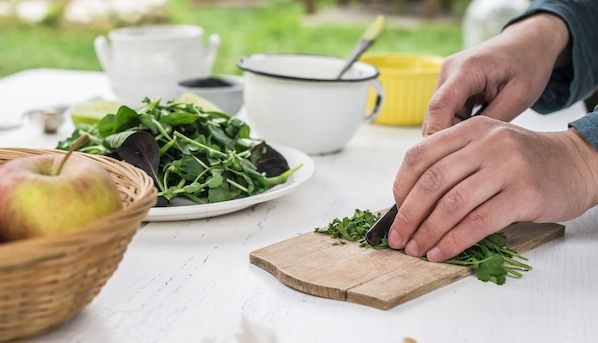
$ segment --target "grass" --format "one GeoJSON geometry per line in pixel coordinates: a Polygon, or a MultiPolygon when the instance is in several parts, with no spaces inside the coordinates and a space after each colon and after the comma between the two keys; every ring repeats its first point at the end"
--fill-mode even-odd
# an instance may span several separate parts
{"type": "MultiPolygon", "coordinates": [[[[347,56],[365,28],[366,24],[324,24],[316,27],[304,25],[304,8],[300,1],[271,1],[259,6],[249,7],[237,7],[217,5],[194,5],[188,0],[170,0],[169,17],[172,23],[196,24],[202,26],[208,34],[216,32],[223,38],[213,71],[217,74],[241,74],[235,63],[241,55],[268,51],[313,53],[340,56],[347,56]]],[[[2,54],[0,61],[0,77],[31,68],[58,68],[88,70],[101,70],[93,48],[93,40],[96,36],[107,32],[64,25],[30,25],[2,18],[0,22],[0,50],[2,54]]],[[[432,54],[446,56],[461,49],[461,30],[459,24],[427,22],[411,28],[390,25],[369,51],[385,51],[432,54]]],[[[320,2],[321,6],[331,6],[325,2],[320,2]]]]}
{"type": "Polygon", "coordinates": [[[33,68],[56,68],[90,70],[101,70],[93,48],[93,39],[103,32],[70,28],[52,27],[41,25],[29,25],[20,23],[15,20],[9,20],[2,18],[0,22],[0,49],[2,56],[0,60],[0,77],[5,76],[23,70],[33,68]]]}

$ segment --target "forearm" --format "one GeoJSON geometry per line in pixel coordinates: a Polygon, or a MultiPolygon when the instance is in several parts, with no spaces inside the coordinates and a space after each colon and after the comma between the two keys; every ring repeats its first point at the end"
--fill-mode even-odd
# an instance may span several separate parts
{"type": "MultiPolygon", "coordinates": [[[[598,151],[596,148],[596,133],[589,134],[586,129],[583,133],[575,127],[570,126],[569,130],[561,132],[549,133],[557,136],[570,159],[569,164],[576,166],[575,173],[582,175],[582,178],[587,198],[585,201],[586,205],[585,207],[590,208],[598,205],[598,151]]],[[[598,118],[598,113],[594,113],[597,117],[594,128],[598,128],[598,118]]],[[[582,213],[571,213],[573,218],[582,213]]],[[[579,127],[583,129],[583,126],[575,125],[579,127]]]]}
{"type": "Polygon", "coordinates": [[[533,49],[535,53],[546,55],[555,61],[553,69],[557,69],[564,66],[571,64],[571,43],[569,30],[564,20],[558,16],[548,12],[539,12],[506,27],[501,34],[507,39],[514,41],[519,40],[526,46],[521,48],[528,50],[533,49]]]}
{"type": "Polygon", "coordinates": [[[598,85],[598,59],[594,58],[598,55],[598,32],[595,27],[595,19],[598,14],[598,1],[592,0],[536,0],[525,13],[513,20],[507,25],[507,30],[510,26],[542,13],[550,13],[561,18],[566,25],[570,35],[568,48],[564,50],[564,54],[560,55],[555,64],[555,69],[547,86],[541,97],[531,108],[541,113],[550,113],[570,106],[575,103],[588,97],[592,94],[598,85]]]}

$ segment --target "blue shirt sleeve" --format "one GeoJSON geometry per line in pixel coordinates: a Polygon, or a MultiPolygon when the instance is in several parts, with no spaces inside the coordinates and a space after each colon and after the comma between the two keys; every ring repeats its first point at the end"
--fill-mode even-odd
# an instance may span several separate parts
{"type": "MultiPolygon", "coordinates": [[[[598,87],[598,20],[598,0],[535,0],[525,13],[509,22],[507,26],[537,13],[542,12],[548,12],[557,15],[565,21],[568,27],[572,44],[572,64],[562,68],[554,70],[547,86],[540,98],[531,108],[537,112],[544,114],[556,111],[570,106],[578,101],[585,99],[592,95],[598,87]]],[[[598,150],[598,105],[592,112],[580,119],[568,124],[576,129],[598,150]]]]}
{"type": "Polygon", "coordinates": [[[597,150],[598,148],[598,106],[596,106],[593,111],[582,118],[571,123],[569,123],[569,127],[573,127],[579,131],[597,150]]]}
{"type": "Polygon", "coordinates": [[[525,13],[511,21],[508,25],[540,12],[547,12],[555,14],[564,20],[568,26],[572,43],[572,65],[558,69],[554,71],[547,86],[539,100],[532,106],[533,110],[543,114],[553,112],[568,107],[581,100],[588,98],[598,88],[598,20],[598,0],[535,0],[525,13]]]}

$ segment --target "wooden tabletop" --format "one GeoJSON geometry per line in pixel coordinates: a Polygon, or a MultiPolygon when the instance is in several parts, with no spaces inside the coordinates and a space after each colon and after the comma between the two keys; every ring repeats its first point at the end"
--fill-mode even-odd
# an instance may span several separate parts
{"type": "MultiPolygon", "coordinates": [[[[250,331],[275,339],[260,342],[401,342],[408,337],[420,343],[432,342],[592,342],[598,337],[598,269],[594,263],[598,258],[598,210],[592,209],[577,219],[565,223],[565,235],[524,254],[534,268],[521,279],[510,279],[502,286],[478,281],[475,277],[467,277],[386,311],[347,302],[316,297],[289,288],[269,273],[249,263],[250,252],[326,225],[334,218],[352,215],[355,209],[381,210],[392,205],[392,182],[406,150],[421,138],[421,127],[399,127],[364,125],[340,153],[313,157],[316,167],[315,175],[293,193],[228,215],[198,220],[148,223],[136,234],[116,272],[92,303],[63,326],[31,342],[247,342],[242,337],[250,331]]],[[[36,106],[80,102],[96,97],[115,98],[104,73],[39,69],[25,71],[0,80],[0,121],[14,120],[24,111],[36,106]]],[[[28,120],[19,129],[0,131],[0,147],[21,147],[50,148],[72,132],[72,123],[67,123],[54,135],[47,135],[28,120]]],[[[522,126],[540,131],[567,130],[567,122],[586,114],[583,105],[577,104],[563,112],[545,116],[528,111],[515,121],[522,126]]],[[[246,119],[243,109],[239,116],[246,119]]]]}

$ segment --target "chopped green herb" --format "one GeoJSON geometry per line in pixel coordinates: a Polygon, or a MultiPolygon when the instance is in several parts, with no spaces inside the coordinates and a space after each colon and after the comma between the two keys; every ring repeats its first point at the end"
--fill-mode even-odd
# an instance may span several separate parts
{"type": "MultiPolygon", "coordinates": [[[[506,275],[510,274],[517,277],[522,277],[523,275],[509,266],[515,267],[525,271],[533,269],[528,265],[512,259],[515,257],[527,261],[527,259],[519,255],[514,251],[506,247],[506,242],[507,238],[501,231],[488,236],[473,246],[451,259],[443,262],[458,265],[471,266],[475,269],[478,279],[485,282],[490,281],[500,285],[504,284],[506,280],[506,275]]],[[[327,228],[316,228],[315,232],[325,233],[330,234],[332,238],[343,238],[349,241],[359,241],[359,247],[381,249],[389,248],[388,242],[386,237],[383,238],[381,244],[373,246],[366,242],[365,237],[367,232],[383,214],[374,214],[367,210],[363,211],[356,209],[353,217],[346,217],[341,220],[336,218],[330,223],[327,228]]],[[[427,257],[421,257],[422,259],[427,261],[427,257]]],[[[404,253],[404,250],[398,250],[404,253]]]]}

